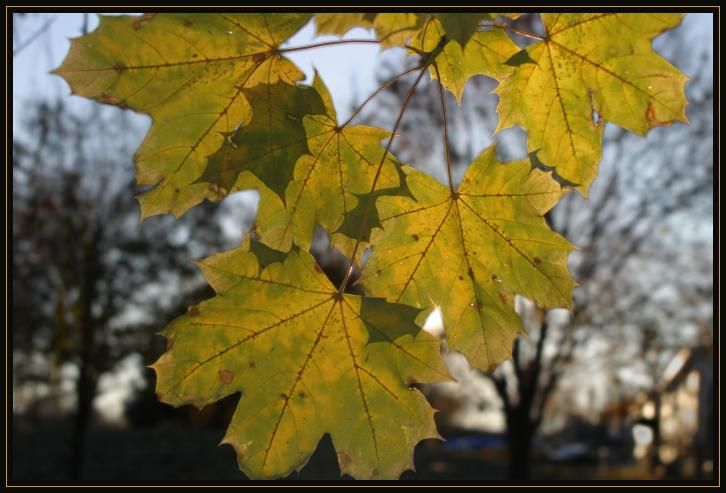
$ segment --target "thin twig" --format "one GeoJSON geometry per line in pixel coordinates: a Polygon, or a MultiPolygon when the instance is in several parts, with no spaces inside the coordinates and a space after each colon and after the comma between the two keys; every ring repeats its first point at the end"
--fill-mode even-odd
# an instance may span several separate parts
{"type": "Polygon", "coordinates": [[[517,34],[521,36],[542,41],[547,39],[546,36],[541,35],[521,30],[508,26],[500,24],[486,24],[481,27],[490,27],[499,29],[517,34]]]}
{"type": "Polygon", "coordinates": [[[438,88],[440,99],[440,104],[442,113],[443,123],[444,149],[449,188],[452,195],[455,193],[452,175],[452,166],[449,148],[448,127],[448,121],[445,100],[441,78],[437,63],[432,63],[435,70],[438,82],[438,88]]]}
{"type": "MultiPolygon", "coordinates": [[[[405,98],[398,116],[395,122],[383,154],[372,183],[371,190],[375,191],[377,183],[382,171],[383,165],[390,151],[391,146],[408,105],[416,88],[426,72],[429,65],[431,65],[443,48],[447,41],[443,36],[436,47],[430,52],[426,56],[422,57],[422,62],[420,68],[420,72],[407,94],[405,98]]],[[[370,195],[360,225],[352,253],[347,266],[344,278],[341,283],[338,289],[338,294],[342,295],[352,274],[356,256],[361,244],[361,238],[369,219],[371,209],[375,201],[374,197],[370,195]]]]}
{"type": "Polygon", "coordinates": [[[421,64],[417,66],[407,70],[399,74],[388,81],[369,96],[366,100],[362,102],[345,123],[342,124],[341,127],[346,127],[363,109],[369,102],[383,91],[402,78],[407,75],[413,72],[422,68],[421,64]]]}
{"type": "Polygon", "coordinates": [[[28,38],[24,41],[20,43],[18,47],[13,49],[13,57],[14,57],[27,47],[34,41],[58,18],[54,16],[50,18],[35,32],[28,38]]]}
{"type": "MultiPolygon", "coordinates": [[[[376,172],[371,188],[374,191],[381,173],[383,166],[403,116],[415,89],[422,78],[426,71],[426,66],[423,66],[418,76],[409,90],[404,101],[400,112],[396,121],[376,172]]],[[[355,260],[361,242],[360,238],[364,231],[369,218],[372,202],[370,195],[365,210],[359,229],[356,240],[346,271],[344,278],[338,290],[339,294],[343,292],[349,280],[352,273],[355,260]]]]}
{"type": "Polygon", "coordinates": [[[352,39],[348,40],[342,39],[344,40],[336,40],[305,45],[287,48],[280,48],[276,50],[279,53],[286,53],[330,46],[345,44],[378,44],[381,42],[376,39],[352,39]]]}

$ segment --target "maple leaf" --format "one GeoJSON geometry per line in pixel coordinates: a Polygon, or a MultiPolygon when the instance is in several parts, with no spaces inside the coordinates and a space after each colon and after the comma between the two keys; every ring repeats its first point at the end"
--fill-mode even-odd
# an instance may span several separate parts
{"type": "MultiPolygon", "coordinates": [[[[345,218],[352,213],[357,220],[362,209],[372,205],[376,197],[386,194],[406,194],[405,181],[400,173],[400,165],[389,152],[385,157],[381,141],[390,136],[389,132],[377,128],[361,125],[352,126],[338,124],[336,112],[329,93],[321,78],[317,74],[312,85],[323,102],[325,110],[322,115],[308,115],[303,118],[304,132],[307,136],[307,145],[310,153],[301,156],[295,165],[294,178],[287,187],[284,194],[284,207],[268,193],[261,192],[261,208],[268,211],[256,221],[260,240],[274,248],[285,251],[289,250],[293,243],[305,249],[310,247],[315,226],[319,223],[332,237],[332,243],[345,254],[349,254],[357,237],[361,224],[354,220],[353,225],[345,218]],[[378,174],[375,190],[372,185],[378,174]]],[[[360,240],[369,239],[370,229],[379,222],[373,213],[367,226],[363,228],[360,240]]]]}
{"type": "Polygon", "coordinates": [[[381,43],[381,46],[385,48],[397,46],[405,46],[409,40],[417,34],[423,26],[425,22],[425,17],[419,14],[409,13],[378,13],[373,21],[373,25],[376,31],[377,36],[381,43]]]}
{"type": "Polygon", "coordinates": [[[466,46],[469,40],[477,30],[480,20],[491,17],[487,14],[472,14],[468,13],[442,13],[434,14],[448,38],[456,42],[462,47],[466,46]]]}
{"type": "Polygon", "coordinates": [[[514,69],[505,63],[520,50],[506,33],[500,30],[475,31],[481,20],[493,20],[497,14],[436,14],[427,24],[411,44],[426,52],[433,50],[444,35],[450,40],[435,58],[435,64],[438,69],[438,76],[434,65],[429,68],[432,79],[440,79],[441,84],[455,96],[460,105],[465,86],[468,80],[475,75],[486,75],[500,81],[514,69]]]}
{"type": "Polygon", "coordinates": [[[379,14],[373,13],[319,13],[315,15],[315,26],[317,35],[334,34],[332,35],[342,36],[352,29],[358,27],[366,29],[372,28],[374,19],[379,14]]]}
{"type": "Polygon", "coordinates": [[[195,183],[207,166],[207,157],[219,149],[226,135],[251,118],[251,110],[244,91],[260,84],[292,83],[305,77],[293,63],[278,54],[278,47],[311,19],[309,14],[145,14],[141,16],[101,16],[98,30],[72,40],[70,50],[62,65],[54,71],[68,82],[74,94],[95,99],[100,102],[133,109],[151,116],[154,123],[136,154],[138,185],[154,187],[139,197],[143,217],[169,212],[179,215],[204,199],[217,197],[219,191],[205,183],[195,183]]]}
{"type": "Polygon", "coordinates": [[[330,433],[342,472],[361,478],[397,478],[406,468],[412,468],[413,448],[421,439],[438,437],[431,410],[422,394],[410,387],[412,382],[449,379],[439,355],[439,341],[420,329],[414,321],[421,310],[376,299],[338,293],[309,254],[296,248],[286,255],[263,249],[264,268],[251,250],[254,244],[248,239],[240,248],[214,256],[198,263],[218,296],[189,309],[188,313],[172,322],[163,333],[167,340],[167,351],[153,366],[157,374],[157,392],[162,400],[176,406],[190,403],[200,407],[237,392],[243,394],[222,442],[234,446],[241,469],[252,478],[280,477],[304,466],[324,433],[330,433]]]}
{"type": "Polygon", "coordinates": [[[249,182],[243,179],[238,186],[237,182],[240,174],[248,171],[282,198],[289,183],[293,180],[295,164],[300,157],[308,153],[308,139],[303,123],[303,116],[310,114],[323,114],[325,110],[323,103],[317,91],[308,86],[279,83],[260,85],[253,88],[244,90],[243,95],[250,101],[252,118],[233,133],[217,152],[209,158],[209,164],[197,181],[213,184],[218,192],[218,199],[222,198],[231,191],[248,188],[249,182]]]}
{"type": "Polygon", "coordinates": [[[491,147],[480,154],[469,167],[458,190],[454,193],[431,177],[412,168],[406,168],[408,185],[414,198],[382,197],[376,203],[384,229],[373,236],[374,252],[360,279],[368,294],[423,308],[435,306],[441,309],[449,347],[463,353],[473,366],[490,370],[511,355],[512,340],[523,328],[513,306],[514,294],[521,294],[546,307],[569,307],[574,283],[567,269],[567,256],[572,247],[566,240],[549,229],[543,216],[566,192],[544,172],[531,168],[526,160],[503,164],[497,162],[495,149],[491,147]]]}
{"type": "MultiPolygon", "coordinates": [[[[442,37],[446,36],[448,43],[436,54],[435,61],[444,87],[456,96],[457,102],[461,103],[461,99],[466,82],[474,75],[487,75],[499,80],[512,72],[512,67],[504,63],[519,50],[506,33],[500,30],[487,30],[477,32],[480,22],[486,20],[493,21],[499,14],[473,13],[398,14],[381,13],[377,14],[316,14],[316,24],[318,33],[343,35],[353,27],[374,28],[383,48],[409,45],[416,49],[418,54],[434,51],[442,37]]],[[[433,64],[430,68],[431,77],[438,79],[433,64]]]]}
{"type": "Polygon", "coordinates": [[[528,147],[545,166],[553,168],[557,176],[574,185],[584,196],[596,175],[601,153],[603,123],[611,122],[643,136],[652,127],[686,121],[684,87],[687,77],[651,49],[651,39],[681,22],[682,14],[606,14],[543,14],[543,20],[546,34],[540,40],[513,56],[509,62],[515,69],[496,89],[500,97],[498,111],[500,119],[497,131],[517,124],[528,133],[528,147]]]}

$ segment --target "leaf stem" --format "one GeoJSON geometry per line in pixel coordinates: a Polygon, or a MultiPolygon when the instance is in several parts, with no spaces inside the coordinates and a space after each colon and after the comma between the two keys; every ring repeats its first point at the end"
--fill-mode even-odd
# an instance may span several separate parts
{"type": "Polygon", "coordinates": [[[528,38],[535,39],[542,41],[547,39],[546,36],[541,35],[534,33],[517,29],[510,26],[499,24],[494,23],[492,24],[484,24],[483,27],[491,27],[514,33],[528,38]]]}
{"type": "MultiPolygon", "coordinates": [[[[395,122],[383,154],[372,183],[371,190],[375,191],[377,183],[382,171],[383,165],[390,151],[391,146],[406,110],[416,88],[426,72],[427,68],[433,63],[436,57],[441,51],[448,40],[443,35],[436,47],[430,52],[422,57],[422,62],[420,66],[420,72],[405,97],[399,114],[395,122]]],[[[352,274],[356,256],[361,244],[361,238],[370,215],[370,212],[375,201],[375,197],[370,194],[360,225],[352,253],[347,266],[344,278],[341,283],[338,289],[338,294],[342,295],[352,274]]]]}
{"type": "Polygon", "coordinates": [[[330,46],[345,44],[378,44],[381,42],[376,39],[351,39],[347,40],[343,39],[341,40],[337,40],[315,43],[307,45],[285,48],[280,48],[276,50],[279,53],[286,53],[330,46]]]}
{"type": "Polygon", "coordinates": [[[401,73],[391,79],[384,84],[373,93],[362,103],[358,107],[353,113],[340,127],[346,127],[363,109],[370,101],[383,91],[402,78],[407,75],[413,72],[422,68],[422,65],[418,65],[401,73]]]}
{"type": "Polygon", "coordinates": [[[449,188],[452,195],[455,193],[452,175],[452,166],[449,147],[448,128],[448,121],[446,109],[445,98],[441,78],[437,64],[433,62],[433,66],[436,73],[438,84],[438,90],[440,98],[440,105],[442,114],[443,124],[444,154],[445,153],[446,168],[449,188]]]}

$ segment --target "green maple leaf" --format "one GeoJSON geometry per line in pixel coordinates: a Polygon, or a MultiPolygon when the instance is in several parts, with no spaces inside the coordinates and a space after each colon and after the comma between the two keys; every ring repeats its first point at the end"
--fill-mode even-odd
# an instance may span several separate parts
{"type": "Polygon", "coordinates": [[[295,165],[294,176],[284,192],[284,205],[268,193],[261,191],[261,209],[266,211],[257,220],[256,225],[261,241],[276,249],[287,251],[294,243],[307,250],[310,246],[314,229],[318,223],[332,236],[333,244],[346,254],[351,252],[360,228],[360,221],[350,227],[350,220],[346,221],[346,217],[353,212],[355,219],[361,218],[361,210],[369,206],[372,212],[367,226],[361,230],[360,240],[368,240],[370,229],[378,223],[372,201],[382,194],[405,194],[405,182],[400,174],[400,165],[389,153],[380,167],[384,152],[381,141],[390,136],[389,132],[377,128],[361,125],[351,126],[338,124],[336,112],[328,91],[321,78],[316,75],[312,86],[323,102],[325,110],[322,115],[308,115],[303,118],[303,131],[307,136],[306,144],[310,153],[300,156],[295,165]],[[374,190],[373,183],[377,174],[379,175],[374,190]]]}
{"type": "Polygon", "coordinates": [[[207,166],[207,157],[218,150],[229,133],[251,118],[251,108],[244,91],[260,84],[294,83],[304,77],[300,70],[277,52],[279,46],[302,27],[310,18],[309,14],[146,14],[142,16],[100,16],[99,29],[89,34],[72,40],[70,50],[62,65],[54,71],[69,83],[74,93],[105,103],[133,109],[151,116],[153,124],[136,155],[138,185],[154,187],[140,197],[143,217],[169,212],[179,215],[204,199],[217,197],[220,191],[206,183],[195,183],[207,166]]]}
{"type": "Polygon", "coordinates": [[[153,366],[157,374],[157,392],[161,399],[173,405],[192,404],[201,407],[236,392],[243,394],[224,438],[236,450],[240,467],[251,478],[281,477],[305,465],[322,435],[329,432],[336,448],[341,471],[359,478],[395,478],[412,465],[414,444],[426,438],[438,437],[431,410],[422,394],[410,388],[411,382],[449,379],[439,355],[439,342],[414,324],[421,310],[379,299],[340,294],[320,270],[311,255],[296,248],[285,256],[257,248],[265,262],[259,262],[248,239],[241,248],[213,256],[199,264],[218,296],[196,306],[166,327],[167,351],[153,366]]]}
{"type": "Polygon", "coordinates": [[[543,14],[546,34],[541,41],[531,45],[509,60],[515,70],[495,89],[500,97],[498,111],[500,119],[497,131],[515,125],[521,126],[528,134],[528,147],[542,163],[555,169],[557,175],[576,186],[585,195],[596,174],[601,154],[603,122],[611,122],[643,136],[652,127],[686,121],[684,87],[687,77],[651,49],[651,40],[661,32],[679,25],[683,16],[679,14],[610,14],[543,14]]]}
{"type": "Polygon", "coordinates": [[[248,188],[249,180],[244,179],[237,185],[238,177],[247,170],[270,189],[282,197],[288,184],[292,180],[296,161],[302,156],[308,153],[308,140],[303,123],[303,116],[310,114],[323,114],[325,110],[323,103],[317,91],[307,86],[280,83],[260,85],[242,92],[251,105],[252,120],[242,125],[215,154],[210,157],[207,168],[197,181],[213,184],[218,192],[218,198],[222,198],[231,191],[248,188]]]}
{"type": "Polygon", "coordinates": [[[477,30],[481,19],[489,18],[489,14],[484,14],[481,18],[479,14],[463,13],[440,13],[435,15],[448,38],[458,43],[460,47],[464,47],[477,30]]]}
{"type": "Polygon", "coordinates": [[[470,166],[457,192],[452,194],[449,189],[422,172],[408,167],[408,185],[414,197],[381,197],[376,204],[384,230],[373,238],[374,251],[360,278],[368,294],[423,308],[435,306],[441,309],[450,348],[461,351],[474,366],[489,370],[511,355],[512,340],[523,329],[513,306],[514,295],[519,293],[546,307],[569,307],[574,283],[567,269],[567,256],[572,247],[566,240],[549,229],[543,216],[566,192],[544,172],[531,168],[526,160],[503,164],[497,162],[494,147],[481,152],[470,166]]]}

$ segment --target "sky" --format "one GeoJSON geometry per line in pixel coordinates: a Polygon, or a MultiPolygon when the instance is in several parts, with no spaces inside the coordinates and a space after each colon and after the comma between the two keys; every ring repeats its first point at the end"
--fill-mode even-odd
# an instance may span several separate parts
{"type": "MultiPolygon", "coordinates": [[[[15,132],[25,115],[22,109],[28,101],[39,98],[54,99],[65,98],[70,108],[82,112],[90,108],[97,103],[75,96],[69,96],[69,88],[63,80],[49,72],[60,64],[69,49],[69,39],[80,35],[85,15],[77,13],[51,14],[40,14],[30,19],[20,19],[17,25],[21,28],[14,34],[15,48],[28,39],[41,28],[45,26],[44,33],[13,57],[13,121],[15,132]]],[[[350,114],[354,105],[367,97],[377,87],[376,70],[387,57],[393,59],[402,57],[402,49],[385,50],[382,54],[378,46],[371,44],[350,44],[336,47],[328,47],[290,53],[289,57],[305,72],[310,82],[316,69],[329,88],[341,121],[345,120],[350,114]]],[[[128,377],[134,364],[126,362],[127,371],[103,383],[102,388],[112,389],[99,398],[98,406],[108,417],[115,418],[121,414],[120,403],[124,396],[119,393],[119,386],[133,388],[133,380],[128,377]]],[[[690,44],[713,43],[713,27],[711,14],[688,14],[680,29],[686,30],[690,44]]],[[[308,24],[287,43],[290,47],[338,38],[330,36],[316,38],[312,24],[308,24]]],[[[345,36],[350,39],[369,39],[373,37],[371,32],[361,29],[354,29],[345,36]]],[[[233,201],[252,203],[255,199],[255,192],[245,192],[232,198],[233,201]]],[[[139,114],[136,120],[140,128],[149,128],[149,118],[139,114]]],[[[88,31],[94,30],[98,22],[95,13],[88,16],[88,31]]],[[[106,107],[106,111],[120,111],[116,108],[106,107]]],[[[705,236],[709,233],[704,231],[699,234],[705,236]]],[[[684,67],[684,72],[689,73],[688,67],[684,67]]]]}

